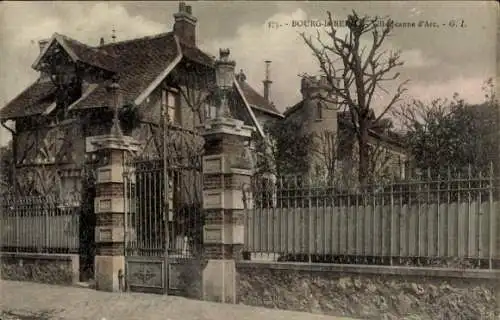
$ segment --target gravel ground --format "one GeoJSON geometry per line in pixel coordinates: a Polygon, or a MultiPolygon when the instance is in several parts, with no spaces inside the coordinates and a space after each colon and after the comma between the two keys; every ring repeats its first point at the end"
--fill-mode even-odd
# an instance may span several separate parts
{"type": "Polygon", "coordinates": [[[86,319],[99,320],[141,319],[160,320],[183,320],[187,319],[198,320],[218,319],[259,320],[349,320],[349,318],[343,318],[296,312],[285,311],[239,305],[213,303],[170,296],[133,293],[114,293],[102,292],[84,288],[55,286],[26,282],[20,282],[0,280],[0,320],[53,320],[57,319],[70,320],[82,320],[86,319]]]}

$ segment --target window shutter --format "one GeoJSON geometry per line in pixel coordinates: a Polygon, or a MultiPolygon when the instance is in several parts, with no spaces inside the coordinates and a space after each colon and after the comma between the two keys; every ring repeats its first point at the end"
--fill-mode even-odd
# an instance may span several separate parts
{"type": "Polygon", "coordinates": [[[317,104],[317,116],[316,114],[317,119],[321,119],[323,118],[322,113],[322,105],[320,101],[318,101],[317,104]]]}

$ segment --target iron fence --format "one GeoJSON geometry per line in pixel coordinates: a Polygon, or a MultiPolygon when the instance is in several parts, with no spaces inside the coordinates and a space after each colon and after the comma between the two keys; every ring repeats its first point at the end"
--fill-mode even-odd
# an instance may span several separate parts
{"type": "Polygon", "coordinates": [[[76,196],[63,200],[56,197],[46,196],[24,196],[20,197],[10,196],[1,196],[0,201],[1,210],[0,221],[1,231],[0,235],[1,243],[1,250],[5,252],[26,252],[49,253],[78,253],[80,245],[79,237],[80,227],[80,197],[76,196]]]}
{"type": "Polygon", "coordinates": [[[245,243],[246,256],[256,259],[266,258],[281,261],[348,263],[427,265],[498,268],[500,239],[497,191],[498,179],[494,178],[493,173],[472,175],[470,170],[468,176],[453,175],[433,177],[425,175],[415,179],[352,189],[302,177],[280,177],[275,180],[255,178],[245,196],[247,205],[245,243]]]}

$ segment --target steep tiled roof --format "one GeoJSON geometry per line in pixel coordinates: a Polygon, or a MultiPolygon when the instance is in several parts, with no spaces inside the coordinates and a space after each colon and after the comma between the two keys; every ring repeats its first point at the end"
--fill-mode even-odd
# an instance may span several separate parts
{"type": "Polygon", "coordinates": [[[304,100],[302,100],[300,101],[294,105],[290,107],[285,110],[284,115],[286,117],[298,110],[301,109],[304,103],[304,100]]]}
{"type": "Polygon", "coordinates": [[[74,39],[70,38],[66,36],[57,34],[58,41],[63,41],[66,46],[72,51],[79,60],[93,66],[96,66],[103,69],[111,71],[116,71],[118,66],[117,64],[116,57],[103,50],[86,45],[74,39]]]}
{"type": "Polygon", "coordinates": [[[242,90],[245,97],[252,108],[274,115],[279,117],[283,117],[282,114],[278,111],[274,105],[270,103],[261,95],[249,85],[246,81],[238,79],[238,82],[242,90]]]}
{"type": "MultiPolygon", "coordinates": [[[[115,71],[118,75],[123,98],[125,103],[130,103],[156,79],[172,62],[178,53],[174,34],[170,32],[153,36],[113,43],[108,44],[98,47],[91,47],[63,35],[55,34],[54,38],[75,57],[82,62],[110,71],[115,71]]],[[[41,99],[47,97],[55,87],[50,82],[46,83],[36,82],[29,87],[13,100],[0,110],[0,118],[6,119],[31,115],[41,114],[51,102],[41,103],[41,99]]],[[[83,96],[72,105],[72,110],[99,107],[106,107],[111,101],[107,88],[109,82],[103,82],[83,96]]],[[[180,42],[181,50],[185,58],[195,62],[209,66],[213,65],[213,59],[198,48],[190,46],[180,42]]]]}
{"type": "Polygon", "coordinates": [[[251,116],[247,110],[248,109],[244,108],[238,107],[244,104],[244,101],[242,101],[242,98],[240,94],[239,94],[235,91],[233,91],[230,97],[230,102],[229,100],[228,106],[232,116],[238,119],[243,121],[245,125],[253,125],[251,116]]]}
{"type": "Polygon", "coordinates": [[[190,60],[206,66],[213,67],[214,65],[214,59],[206,53],[194,46],[184,43],[181,39],[180,41],[181,49],[184,57],[188,58],[190,60]]]}
{"type": "MultiPolygon", "coordinates": [[[[173,33],[166,33],[153,37],[148,37],[100,46],[101,50],[117,57],[119,84],[122,91],[122,96],[125,103],[131,103],[152,82],[156,79],[156,77],[170,65],[177,54],[177,49],[173,33]]],[[[106,106],[110,100],[107,88],[108,83],[103,83],[85,98],[80,100],[72,109],[77,109],[106,106]]]]}
{"type": "Polygon", "coordinates": [[[0,109],[0,119],[10,119],[43,113],[46,109],[54,100],[53,94],[55,93],[55,86],[49,81],[44,82],[38,81],[28,87],[16,97],[7,104],[4,108],[0,109]]]}
{"type": "MultiPolygon", "coordinates": [[[[63,35],[55,34],[54,37],[74,58],[91,65],[110,71],[114,71],[118,75],[119,83],[122,93],[122,97],[125,104],[131,103],[152,84],[155,79],[172,63],[178,54],[177,42],[173,32],[169,32],[157,35],[102,45],[98,47],[91,47],[63,35]]],[[[47,109],[47,103],[41,103],[41,99],[50,95],[51,82],[42,84],[36,83],[29,87],[18,97],[5,106],[0,112],[0,118],[5,119],[40,114],[47,109]]],[[[108,89],[109,80],[98,84],[92,85],[91,89],[83,93],[82,97],[71,106],[71,110],[75,110],[99,107],[109,107],[112,101],[108,89]]],[[[279,111],[263,97],[244,81],[239,81],[242,92],[252,108],[277,116],[282,117],[279,111]]],[[[183,58],[210,67],[214,66],[214,59],[195,46],[179,41],[183,58]]]]}

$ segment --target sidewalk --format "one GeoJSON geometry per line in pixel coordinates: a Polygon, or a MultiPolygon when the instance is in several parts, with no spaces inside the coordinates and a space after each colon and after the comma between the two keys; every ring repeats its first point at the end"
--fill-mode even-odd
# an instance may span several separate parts
{"type": "Polygon", "coordinates": [[[332,320],[350,320],[347,318],[332,317],[305,313],[285,311],[237,305],[213,303],[187,299],[179,297],[133,293],[114,293],[102,292],[84,288],[55,286],[26,282],[20,282],[0,280],[0,310],[6,313],[0,313],[0,319],[41,320],[49,319],[80,320],[88,319],[97,320],[145,319],[156,320],[210,320],[214,319],[221,320],[332,320]],[[18,318],[9,316],[7,312],[15,313],[18,318]],[[27,315],[37,313],[37,317],[27,315]]]}

